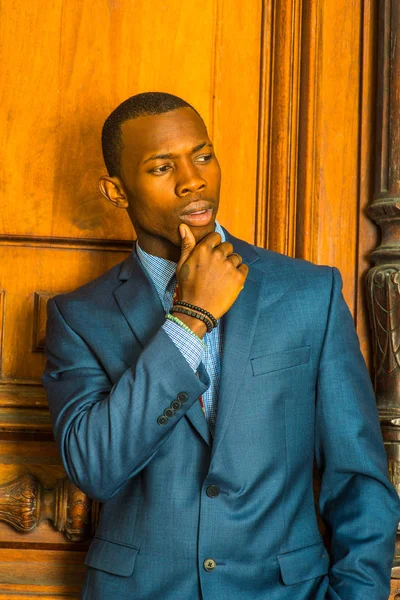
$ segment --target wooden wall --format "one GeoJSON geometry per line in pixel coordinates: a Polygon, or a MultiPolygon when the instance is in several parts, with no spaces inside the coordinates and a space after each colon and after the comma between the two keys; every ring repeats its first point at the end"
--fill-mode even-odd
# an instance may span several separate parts
{"type": "Polygon", "coordinates": [[[0,61],[3,73],[1,90],[0,153],[0,599],[15,590],[21,600],[27,592],[42,598],[58,598],[62,592],[77,597],[85,542],[73,542],[65,536],[66,525],[54,508],[63,493],[63,469],[51,438],[51,427],[40,380],[44,362],[43,352],[46,299],[53,294],[70,290],[100,274],[126,256],[135,235],[126,216],[103,201],[96,184],[103,170],[99,135],[104,119],[119,102],[136,93],[151,90],[166,91],[180,95],[198,108],[209,128],[222,167],[223,181],[219,221],[238,237],[281,252],[338,267],[343,274],[345,295],[356,321],[364,354],[369,362],[369,338],[363,294],[363,276],[368,266],[367,253],[376,245],[376,230],[364,213],[372,197],[377,4],[372,0],[312,0],[252,0],[246,3],[229,0],[160,0],[156,5],[138,0],[39,0],[3,0],[0,24],[0,61]],[[10,500],[10,481],[17,480],[48,499],[46,511],[34,505],[28,509],[36,516],[18,532],[2,509],[10,500]]]}

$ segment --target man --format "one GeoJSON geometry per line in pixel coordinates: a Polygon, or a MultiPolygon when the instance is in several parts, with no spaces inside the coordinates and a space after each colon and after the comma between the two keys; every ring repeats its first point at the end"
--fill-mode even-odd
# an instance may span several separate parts
{"type": "Polygon", "coordinates": [[[127,210],[139,238],[130,257],[87,286],[49,302],[47,344],[48,361],[44,377],[57,440],[68,476],[92,498],[103,502],[99,525],[86,559],[88,571],[82,599],[203,600],[323,600],[387,600],[399,506],[397,495],[389,482],[373,393],[348,309],[342,299],[340,274],[334,269],[317,266],[260,249],[234,238],[216,222],[221,171],[204,123],[196,111],[182,99],[163,93],[146,93],[129,98],[112,113],[103,127],[103,152],[109,175],[101,178],[100,189],[110,202],[127,210]],[[329,557],[317,527],[312,490],[313,459],[321,473],[320,511],[333,536],[329,557]]]}

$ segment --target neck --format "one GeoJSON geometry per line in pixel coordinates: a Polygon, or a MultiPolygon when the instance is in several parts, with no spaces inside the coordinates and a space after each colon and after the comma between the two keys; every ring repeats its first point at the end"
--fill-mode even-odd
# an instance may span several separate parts
{"type": "Polygon", "coordinates": [[[138,244],[143,251],[151,255],[168,260],[176,263],[179,261],[181,254],[181,248],[171,243],[166,240],[161,240],[152,239],[150,244],[146,237],[138,234],[137,238],[138,244]]]}

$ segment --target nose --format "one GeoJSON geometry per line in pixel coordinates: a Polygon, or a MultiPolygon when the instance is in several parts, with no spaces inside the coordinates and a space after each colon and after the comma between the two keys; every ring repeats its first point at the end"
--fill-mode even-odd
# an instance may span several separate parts
{"type": "Polygon", "coordinates": [[[179,171],[179,177],[176,184],[176,194],[179,196],[186,196],[186,195],[201,191],[207,187],[207,181],[202,177],[197,168],[192,162],[182,165],[179,171]]]}

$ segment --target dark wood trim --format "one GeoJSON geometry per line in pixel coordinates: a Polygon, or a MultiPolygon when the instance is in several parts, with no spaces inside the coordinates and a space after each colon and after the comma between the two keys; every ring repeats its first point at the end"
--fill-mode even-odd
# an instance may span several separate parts
{"type": "MultiPolygon", "coordinates": [[[[368,211],[373,220],[380,226],[382,234],[381,244],[372,252],[371,258],[376,265],[368,272],[367,285],[367,292],[373,337],[374,371],[374,382],[386,451],[388,455],[389,472],[395,488],[400,491],[400,310],[400,182],[400,152],[399,148],[400,130],[400,48],[397,42],[400,35],[400,6],[398,0],[380,0],[379,7],[377,130],[375,197],[368,211]]],[[[393,577],[400,578],[400,538],[398,534],[392,573],[393,577]]]]}
{"type": "Polygon", "coordinates": [[[32,247],[79,250],[87,250],[104,251],[128,253],[132,250],[134,240],[120,240],[98,239],[70,238],[66,238],[46,236],[38,237],[8,234],[6,235],[0,235],[0,246],[25,246],[32,247]]]}

